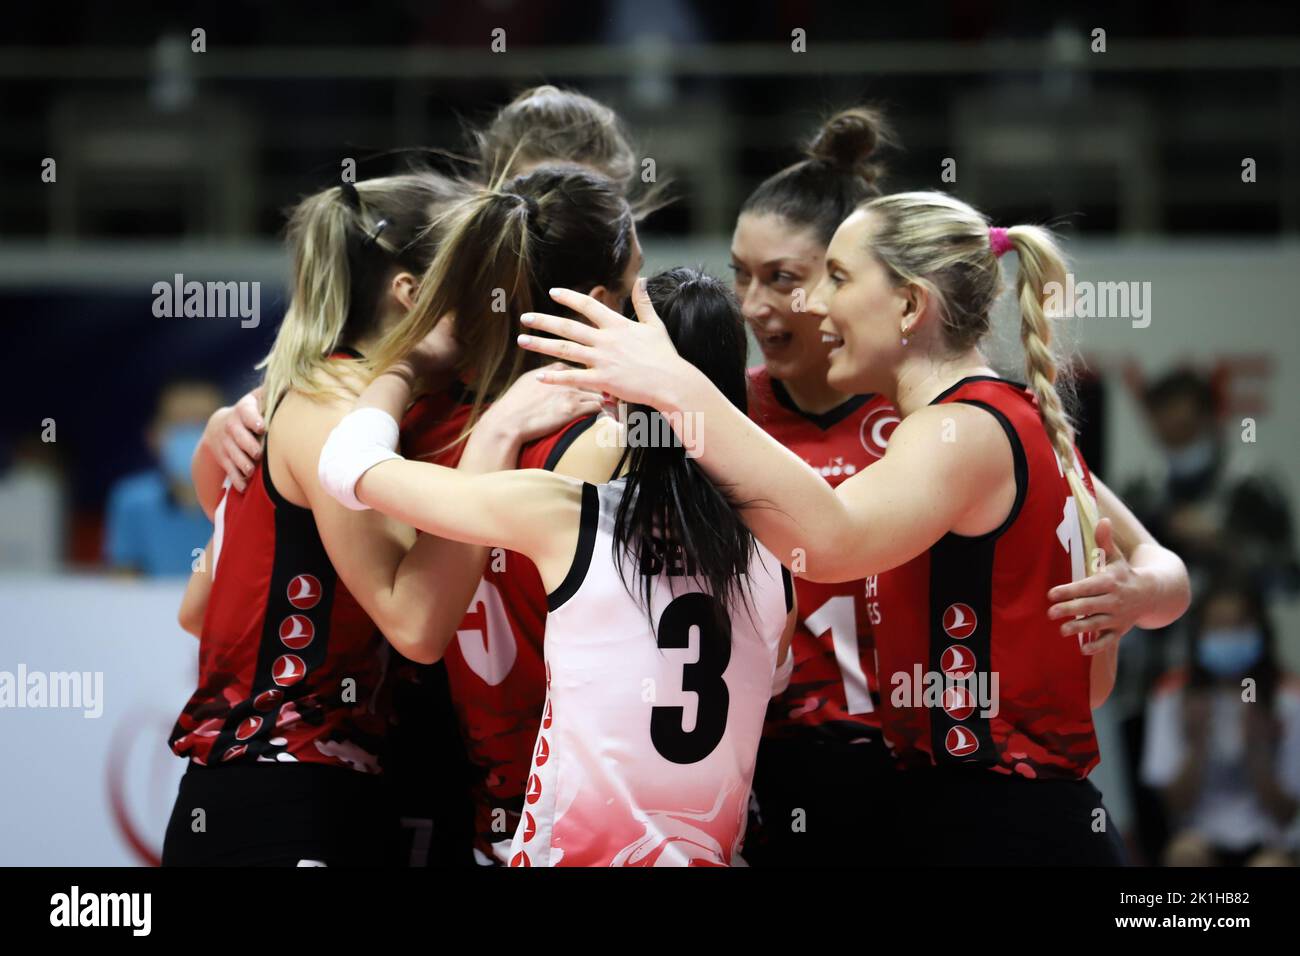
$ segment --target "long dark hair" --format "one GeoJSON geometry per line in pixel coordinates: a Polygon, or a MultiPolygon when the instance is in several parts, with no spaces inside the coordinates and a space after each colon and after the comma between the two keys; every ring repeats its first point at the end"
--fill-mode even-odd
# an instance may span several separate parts
{"type": "MultiPolygon", "coordinates": [[[[713,482],[683,446],[660,413],[647,405],[629,406],[626,417],[652,438],[668,437],[668,441],[628,442],[618,468],[627,467],[626,487],[616,513],[613,534],[614,559],[621,572],[628,559],[641,569],[664,559],[662,547],[680,547],[685,571],[727,611],[739,601],[748,604],[747,591],[741,587],[756,544],[727,491],[713,482]]],[[[680,355],[700,369],[731,402],[744,411],[747,406],[746,339],[738,302],[724,282],[699,270],[682,267],[661,272],[647,280],[647,293],[680,355]]],[[[643,600],[649,614],[654,574],[643,574],[643,600]]]]}

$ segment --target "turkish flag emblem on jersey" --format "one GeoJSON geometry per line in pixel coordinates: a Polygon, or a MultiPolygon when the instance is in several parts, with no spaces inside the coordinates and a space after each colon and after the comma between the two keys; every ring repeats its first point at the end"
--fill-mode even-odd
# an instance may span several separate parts
{"type": "Polygon", "coordinates": [[[314,626],[311,620],[303,614],[293,614],[283,619],[279,632],[280,638],[283,644],[291,649],[298,650],[305,648],[312,640],[314,636],[314,626]]]}
{"type": "Polygon", "coordinates": [[[962,603],[953,603],[946,609],[943,619],[943,628],[948,635],[955,639],[964,639],[970,636],[975,630],[978,624],[977,616],[969,605],[962,603]]]}
{"type": "Polygon", "coordinates": [[[307,610],[319,603],[322,593],[320,581],[312,574],[301,574],[294,577],[290,582],[287,589],[287,597],[292,606],[300,610],[307,610]]]}
{"type": "Polygon", "coordinates": [[[860,440],[864,449],[876,459],[884,456],[890,436],[900,422],[900,415],[891,405],[874,409],[863,417],[860,427],[860,440]]]}
{"type": "Polygon", "coordinates": [[[979,742],[975,735],[970,729],[960,726],[953,726],[947,733],[945,740],[946,748],[951,755],[957,757],[966,756],[975,752],[979,747],[979,742]]]}
{"type": "Polygon", "coordinates": [[[302,658],[296,655],[288,654],[280,656],[274,663],[272,670],[272,679],[278,686],[283,687],[291,686],[299,682],[306,675],[306,666],[302,658]]]}

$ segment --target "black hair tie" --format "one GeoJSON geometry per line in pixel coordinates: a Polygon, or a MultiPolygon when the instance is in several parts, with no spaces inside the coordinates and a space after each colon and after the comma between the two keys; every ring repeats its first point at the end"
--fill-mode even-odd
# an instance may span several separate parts
{"type": "Polygon", "coordinates": [[[361,210],[361,199],[358,191],[354,183],[345,181],[340,186],[344,199],[353,210],[359,213],[361,210]]]}

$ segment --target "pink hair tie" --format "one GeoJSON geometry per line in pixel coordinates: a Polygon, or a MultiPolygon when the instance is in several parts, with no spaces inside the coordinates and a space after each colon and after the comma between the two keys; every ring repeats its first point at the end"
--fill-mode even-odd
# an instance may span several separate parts
{"type": "Polygon", "coordinates": [[[1013,248],[1013,243],[1008,236],[1008,229],[1000,227],[990,227],[989,232],[989,238],[990,246],[995,256],[1000,258],[1005,253],[1013,248]]]}

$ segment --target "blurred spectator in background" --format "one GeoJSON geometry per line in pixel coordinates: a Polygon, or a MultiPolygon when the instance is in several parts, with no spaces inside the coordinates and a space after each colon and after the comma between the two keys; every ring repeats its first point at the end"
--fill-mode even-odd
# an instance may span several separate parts
{"type": "Polygon", "coordinates": [[[63,562],[66,499],[62,465],[56,453],[54,424],[52,420],[42,424],[43,437],[32,436],[18,443],[8,469],[0,478],[0,569],[7,572],[52,573],[58,571],[63,562]]]}
{"type": "Polygon", "coordinates": [[[1140,482],[1127,490],[1124,499],[1159,540],[1180,555],[1189,567],[1194,588],[1210,567],[1228,557],[1245,568],[1268,597],[1296,588],[1300,575],[1293,547],[1291,509],[1280,487],[1262,475],[1245,473],[1233,459],[1219,421],[1217,395],[1208,377],[1191,369],[1178,369],[1163,376],[1145,390],[1144,403],[1164,460],[1165,475],[1140,482]]]}
{"type": "Polygon", "coordinates": [[[1164,850],[1164,863],[1178,866],[1245,865],[1294,865],[1295,841],[1287,832],[1295,821],[1300,789],[1300,687],[1276,663],[1273,631],[1261,590],[1244,571],[1225,568],[1214,572],[1189,617],[1189,665],[1171,672],[1159,683],[1149,702],[1141,770],[1142,782],[1163,794],[1172,836],[1164,850]]]}
{"type": "Polygon", "coordinates": [[[195,550],[203,548],[213,528],[198,504],[190,479],[190,462],[209,416],[221,403],[221,393],[214,384],[195,380],[178,380],[162,388],[155,415],[146,435],[157,464],[155,468],[120,479],[109,493],[105,548],[105,558],[112,569],[154,576],[190,574],[195,550]]]}

